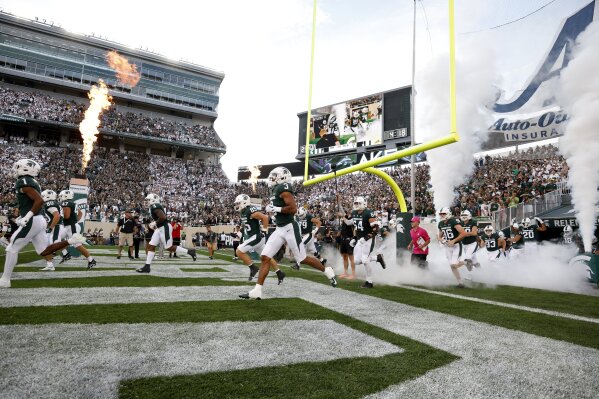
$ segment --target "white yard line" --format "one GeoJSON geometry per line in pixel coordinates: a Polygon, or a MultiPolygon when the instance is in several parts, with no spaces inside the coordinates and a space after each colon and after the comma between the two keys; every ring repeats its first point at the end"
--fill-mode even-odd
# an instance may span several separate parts
{"type": "Polygon", "coordinates": [[[594,323],[599,323],[599,319],[587,317],[554,311],[512,304],[473,297],[443,292],[404,285],[400,285],[399,287],[416,291],[438,295],[475,302],[487,304],[525,311],[542,314],[582,321],[594,323]]]}
{"type": "Polygon", "coordinates": [[[287,321],[247,322],[121,324],[59,324],[0,326],[3,349],[0,358],[0,392],[2,397],[73,398],[104,398],[117,397],[119,380],[170,375],[189,375],[210,372],[270,366],[277,366],[306,362],[322,362],[341,358],[364,357],[378,357],[403,351],[398,347],[333,321],[321,320],[285,320],[287,321]],[[342,339],[345,345],[336,345],[342,339]]]}

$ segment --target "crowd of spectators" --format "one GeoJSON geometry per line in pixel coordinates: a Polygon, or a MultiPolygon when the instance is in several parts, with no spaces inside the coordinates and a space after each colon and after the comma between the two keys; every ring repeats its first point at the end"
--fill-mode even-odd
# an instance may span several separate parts
{"type": "MultiPolygon", "coordinates": [[[[212,126],[186,123],[181,120],[173,120],[158,116],[151,116],[134,112],[122,112],[113,105],[102,114],[100,129],[117,133],[126,133],[211,147],[221,149],[225,147],[212,126]]],[[[86,103],[33,91],[21,91],[6,87],[0,87],[0,113],[8,114],[36,120],[57,122],[76,126],[83,120],[86,103]]]]}
{"type": "MultiPolygon", "coordinates": [[[[90,182],[89,217],[94,220],[113,221],[126,209],[135,209],[144,213],[143,200],[145,195],[151,192],[160,195],[169,217],[180,219],[185,225],[238,224],[239,216],[232,206],[235,197],[242,192],[268,201],[269,190],[264,180],[258,181],[254,187],[246,182],[233,183],[228,180],[220,165],[140,153],[122,153],[97,147],[86,172],[90,182]]],[[[554,146],[540,146],[523,152],[492,157],[488,156],[474,161],[475,169],[469,181],[456,189],[456,202],[450,205],[468,209],[476,216],[488,216],[490,212],[515,205],[555,189],[565,179],[569,168],[554,146]]],[[[393,192],[383,180],[368,174],[359,173],[344,176],[305,188],[298,179],[293,184],[299,206],[307,205],[315,215],[326,223],[334,222],[340,209],[351,209],[353,196],[360,195],[366,196],[369,208],[394,213],[398,207],[393,192]]],[[[70,178],[80,171],[80,149],[29,146],[12,144],[0,144],[0,155],[4,166],[0,172],[0,205],[5,214],[14,201],[13,180],[10,176],[10,165],[20,158],[31,158],[42,164],[43,170],[39,178],[42,189],[51,189],[57,192],[68,187],[70,178]]],[[[429,166],[423,163],[416,166],[416,214],[422,216],[434,215],[433,193],[429,183],[429,166]]],[[[386,170],[398,184],[409,202],[410,182],[410,168],[403,165],[386,170]]]]}

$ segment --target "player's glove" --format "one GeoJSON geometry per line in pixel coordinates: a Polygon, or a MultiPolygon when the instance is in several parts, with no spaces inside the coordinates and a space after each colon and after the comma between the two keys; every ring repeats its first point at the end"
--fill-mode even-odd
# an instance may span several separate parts
{"type": "Polygon", "coordinates": [[[545,223],[544,222],[544,221],[538,217],[533,218],[535,219],[539,227],[540,226],[545,223]]]}
{"type": "Polygon", "coordinates": [[[361,244],[364,244],[366,240],[365,241],[364,237],[362,237],[357,241],[361,244]]]}
{"type": "Polygon", "coordinates": [[[355,247],[356,243],[356,239],[354,238],[352,239],[351,239],[349,244],[352,248],[355,247]]]}
{"type": "Polygon", "coordinates": [[[268,213],[281,213],[282,207],[277,207],[271,204],[269,204],[265,207],[265,211],[268,213]]]}
{"type": "Polygon", "coordinates": [[[455,246],[455,243],[450,241],[447,241],[446,244],[446,246],[451,247],[455,246]]]}
{"type": "Polygon", "coordinates": [[[151,221],[153,222],[149,223],[148,227],[153,230],[155,230],[157,226],[156,223],[157,222],[151,221]]]}
{"type": "Polygon", "coordinates": [[[383,236],[379,234],[379,235],[376,236],[378,242],[379,241],[383,241],[383,236]]]}
{"type": "Polygon", "coordinates": [[[30,210],[25,216],[21,218],[22,217],[17,218],[16,223],[17,225],[21,227],[25,227],[33,215],[33,214],[30,210]]]}

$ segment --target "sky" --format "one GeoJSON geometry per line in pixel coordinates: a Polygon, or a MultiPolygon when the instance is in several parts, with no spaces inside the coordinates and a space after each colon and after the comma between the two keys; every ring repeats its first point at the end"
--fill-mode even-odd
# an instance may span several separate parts
{"type": "MultiPolygon", "coordinates": [[[[45,19],[74,32],[99,35],[134,48],[142,46],[176,60],[183,58],[226,74],[220,92],[220,103],[215,128],[227,146],[227,152],[221,160],[229,179],[236,180],[238,166],[292,162],[297,153],[298,133],[298,114],[308,109],[310,44],[312,20],[312,0],[261,0],[250,2],[237,0],[203,1],[102,1],[0,0],[0,7],[18,16],[45,19]]],[[[413,0],[319,0],[318,4],[312,104],[314,108],[411,84],[413,0]]],[[[591,0],[457,0],[456,5],[456,51],[459,58],[461,44],[472,38],[488,40],[490,54],[494,58],[503,99],[509,99],[522,89],[543,58],[558,31],[563,19],[591,0]],[[520,21],[495,29],[490,28],[522,17],[545,5],[543,9],[520,21]]],[[[416,5],[416,73],[436,56],[448,52],[447,0],[417,0],[416,5]]]]}

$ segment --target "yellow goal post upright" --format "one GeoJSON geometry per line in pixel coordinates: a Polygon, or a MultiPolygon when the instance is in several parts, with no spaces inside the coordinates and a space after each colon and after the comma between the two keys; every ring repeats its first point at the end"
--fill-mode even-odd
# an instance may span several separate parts
{"type": "Polygon", "coordinates": [[[314,178],[308,179],[310,127],[312,104],[313,76],[317,0],[313,1],[313,16],[311,46],[308,110],[306,132],[304,186],[313,185],[343,175],[359,171],[374,174],[384,179],[390,186],[396,195],[401,212],[408,212],[404,197],[397,183],[385,172],[374,167],[378,165],[397,160],[412,155],[457,142],[460,138],[457,131],[456,112],[455,52],[454,0],[448,0],[449,6],[449,51],[450,89],[450,133],[446,136],[410,147],[391,154],[314,178]]]}

